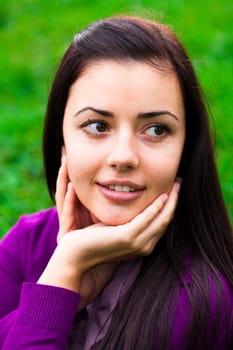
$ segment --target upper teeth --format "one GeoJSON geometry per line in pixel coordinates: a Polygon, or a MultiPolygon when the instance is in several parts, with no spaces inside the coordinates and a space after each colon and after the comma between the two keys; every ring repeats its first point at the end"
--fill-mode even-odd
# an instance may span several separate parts
{"type": "Polygon", "coordinates": [[[110,186],[106,186],[110,189],[115,191],[124,192],[131,192],[136,191],[136,189],[127,185],[108,185],[110,186]]]}

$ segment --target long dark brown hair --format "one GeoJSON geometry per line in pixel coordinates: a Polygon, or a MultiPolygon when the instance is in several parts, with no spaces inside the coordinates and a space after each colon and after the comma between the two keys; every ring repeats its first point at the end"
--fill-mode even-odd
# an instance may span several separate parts
{"type": "MultiPolygon", "coordinates": [[[[63,143],[62,126],[65,107],[71,85],[75,82],[89,65],[99,60],[138,61],[150,64],[159,69],[171,69],[178,77],[184,100],[186,123],[186,138],[182,157],[178,173],[183,179],[179,200],[175,216],[166,233],[157,245],[151,255],[145,258],[143,267],[132,289],[128,293],[113,315],[110,327],[105,337],[95,348],[101,349],[150,349],[156,337],[157,348],[162,350],[169,349],[172,321],[177,303],[179,303],[179,289],[182,285],[190,299],[191,311],[188,327],[185,349],[197,349],[201,341],[204,345],[210,309],[210,289],[213,283],[217,291],[217,302],[219,306],[223,297],[223,292],[219,278],[219,272],[225,277],[233,289],[233,249],[232,230],[221,192],[216,167],[207,110],[195,72],[183,46],[172,31],[166,26],[150,20],[132,17],[115,17],[95,22],[76,35],[61,61],[50,93],[44,127],[44,159],[46,175],[50,195],[54,199],[57,174],[60,166],[61,150],[63,143]],[[184,277],[187,269],[189,276],[189,284],[184,277]]],[[[217,322],[216,331],[212,336],[212,349],[217,349],[217,322]]],[[[231,332],[226,324],[226,334],[231,332]]]]}

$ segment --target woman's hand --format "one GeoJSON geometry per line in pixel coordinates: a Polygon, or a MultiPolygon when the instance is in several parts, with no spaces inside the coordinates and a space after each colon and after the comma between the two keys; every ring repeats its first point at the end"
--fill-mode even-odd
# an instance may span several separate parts
{"type": "Polygon", "coordinates": [[[179,182],[175,183],[169,194],[162,194],[158,197],[142,212],[129,222],[125,224],[117,226],[107,226],[101,223],[93,224],[87,211],[78,201],[72,184],[68,183],[67,166],[64,158],[58,175],[56,200],[60,224],[60,228],[58,236],[58,245],[46,269],[38,282],[43,283],[51,284],[74,290],[81,294],[82,307],[102,290],[111,277],[114,272],[116,267],[116,263],[131,258],[150,254],[165,231],[173,216],[176,206],[178,196],[179,182]]]}
{"type": "MultiPolygon", "coordinates": [[[[89,212],[82,205],[78,199],[69,180],[67,170],[66,159],[63,155],[62,162],[58,175],[57,182],[56,200],[60,229],[57,236],[57,243],[59,244],[63,237],[73,230],[89,226],[93,224],[89,212]]],[[[79,310],[85,307],[90,301],[94,299],[110,280],[117,266],[117,263],[107,263],[93,267],[83,274],[79,291],[80,295],[79,310]]],[[[48,268],[51,263],[37,282],[45,284],[55,284],[67,288],[70,286],[62,285],[63,281],[53,283],[57,270],[55,265],[56,272],[48,268]],[[49,275],[49,273],[54,275],[49,275]]],[[[65,271],[65,266],[60,268],[65,271]]]]}
{"type": "Polygon", "coordinates": [[[59,219],[59,223],[60,229],[57,238],[57,242],[59,242],[65,234],[73,230],[83,228],[93,224],[90,215],[88,211],[80,202],[75,194],[72,190],[72,186],[69,180],[67,166],[66,162],[66,158],[63,154],[62,159],[62,163],[58,174],[56,186],[56,192],[55,197],[58,214],[59,219]],[[65,199],[67,204],[64,206],[65,199]]]}

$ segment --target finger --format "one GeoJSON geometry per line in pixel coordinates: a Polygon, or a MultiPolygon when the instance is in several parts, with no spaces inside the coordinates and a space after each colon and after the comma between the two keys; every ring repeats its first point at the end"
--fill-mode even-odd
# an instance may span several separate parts
{"type": "Polygon", "coordinates": [[[163,208],[165,204],[168,199],[168,195],[164,193],[159,196],[142,212],[137,215],[130,223],[126,224],[126,225],[130,226],[130,230],[135,231],[136,235],[137,234],[147,228],[148,226],[151,222],[160,212],[163,208]]]}
{"type": "Polygon", "coordinates": [[[163,235],[165,233],[168,226],[171,222],[174,216],[178,200],[181,182],[179,178],[174,184],[169,194],[169,196],[163,208],[159,213],[150,223],[146,229],[145,229],[140,238],[145,240],[145,244],[144,253],[148,254],[152,251],[159,240],[163,235]]]}
{"type": "Polygon", "coordinates": [[[64,200],[66,195],[67,187],[69,179],[68,178],[68,174],[66,158],[65,156],[62,156],[62,161],[61,166],[59,170],[56,185],[56,190],[55,197],[58,214],[61,215],[63,206],[64,204],[64,200]]]}
{"type": "Polygon", "coordinates": [[[76,197],[74,189],[72,183],[69,183],[67,189],[63,205],[62,212],[60,216],[59,221],[60,227],[57,239],[59,241],[58,242],[63,238],[65,234],[75,229],[75,207],[76,197]]]}
{"type": "Polygon", "coordinates": [[[126,235],[126,239],[130,240],[134,240],[134,247],[138,252],[139,255],[147,255],[151,253],[154,248],[156,244],[165,232],[167,227],[173,218],[178,198],[179,186],[180,186],[179,182],[175,182],[169,195],[161,195],[149,206],[140,214],[128,224],[126,235]]]}
{"type": "Polygon", "coordinates": [[[164,226],[165,229],[172,220],[174,216],[177,205],[181,183],[181,179],[179,178],[178,178],[173,185],[173,186],[169,194],[168,199],[165,204],[163,209],[159,214],[157,218],[158,225],[164,226]]]}

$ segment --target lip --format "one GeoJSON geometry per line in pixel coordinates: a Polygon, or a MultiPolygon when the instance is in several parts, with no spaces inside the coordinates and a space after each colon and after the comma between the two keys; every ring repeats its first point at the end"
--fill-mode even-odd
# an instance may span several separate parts
{"type": "Polygon", "coordinates": [[[109,200],[114,201],[125,202],[137,199],[141,196],[145,189],[145,187],[139,185],[131,181],[127,181],[109,180],[111,181],[100,182],[102,183],[98,182],[95,184],[98,186],[99,190],[103,196],[109,200]],[[126,186],[132,187],[136,190],[132,192],[116,191],[107,187],[111,185],[115,185],[126,186]]]}

